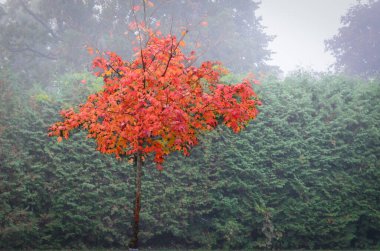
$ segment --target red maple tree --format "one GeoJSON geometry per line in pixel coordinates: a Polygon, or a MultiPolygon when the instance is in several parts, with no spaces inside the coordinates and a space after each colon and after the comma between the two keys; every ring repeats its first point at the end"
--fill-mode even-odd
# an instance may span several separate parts
{"type": "Polygon", "coordinates": [[[219,123],[223,123],[235,132],[239,132],[248,122],[256,117],[258,113],[257,107],[260,103],[255,94],[248,79],[234,85],[226,85],[221,83],[220,78],[226,71],[220,63],[210,62],[204,62],[198,67],[192,65],[196,57],[194,51],[188,56],[184,55],[181,49],[185,44],[183,39],[188,31],[183,31],[180,40],[173,35],[164,36],[157,32],[147,29],[140,25],[138,29],[140,33],[144,32],[144,42],[140,34],[137,39],[140,45],[131,61],[125,61],[119,56],[112,52],[96,57],[93,62],[93,67],[97,69],[96,75],[104,78],[104,85],[102,90],[89,96],[86,102],[75,109],[65,110],[61,112],[63,120],[52,125],[49,129],[49,136],[57,136],[59,141],[69,137],[69,132],[74,129],[80,127],[88,132],[88,137],[95,139],[99,151],[106,154],[113,154],[117,157],[126,156],[133,160],[136,168],[136,192],[133,228],[134,234],[130,244],[130,248],[137,248],[138,243],[139,218],[141,194],[141,180],[143,161],[147,155],[152,154],[157,165],[157,169],[162,170],[162,164],[168,154],[174,151],[180,151],[189,156],[189,150],[198,143],[198,134],[214,129],[219,123]]]}

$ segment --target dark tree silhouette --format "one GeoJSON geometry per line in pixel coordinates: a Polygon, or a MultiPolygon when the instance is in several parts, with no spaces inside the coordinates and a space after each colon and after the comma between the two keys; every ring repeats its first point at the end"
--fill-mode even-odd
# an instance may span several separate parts
{"type": "Polygon", "coordinates": [[[365,4],[360,3],[350,9],[346,15],[342,17],[341,23],[343,24],[338,33],[331,39],[326,41],[326,50],[331,52],[336,58],[336,62],[335,67],[340,70],[348,74],[365,76],[366,77],[379,76],[380,72],[380,13],[380,1],[370,1],[369,3],[365,4]]]}

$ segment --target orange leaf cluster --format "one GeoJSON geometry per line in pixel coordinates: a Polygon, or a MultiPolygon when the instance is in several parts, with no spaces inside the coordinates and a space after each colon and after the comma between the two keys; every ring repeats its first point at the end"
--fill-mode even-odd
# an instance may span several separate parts
{"type": "Polygon", "coordinates": [[[249,121],[257,116],[258,112],[257,107],[260,103],[251,87],[249,79],[235,85],[225,85],[220,83],[220,77],[224,70],[219,63],[205,62],[198,67],[186,65],[194,61],[195,53],[185,57],[180,48],[185,45],[183,41],[171,35],[165,36],[150,31],[145,47],[140,49],[134,56],[133,61],[125,61],[119,56],[112,52],[108,52],[106,57],[99,56],[93,60],[93,67],[97,69],[96,74],[104,78],[104,85],[102,90],[88,97],[87,102],[81,105],[76,112],[71,109],[60,112],[64,120],[52,125],[49,130],[49,136],[57,136],[59,141],[69,137],[69,131],[79,127],[88,131],[88,137],[97,140],[97,150],[103,153],[117,155],[132,155],[138,152],[145,155],[154,154],[154,161],[160,165],[164,160],[165,156],[174,151],[182,151],[185,155],[189,154],[190,148],[197,144],[199,133],[213,129],[220,123],[224,123],[234,131],[239,132],[249,121]]]}

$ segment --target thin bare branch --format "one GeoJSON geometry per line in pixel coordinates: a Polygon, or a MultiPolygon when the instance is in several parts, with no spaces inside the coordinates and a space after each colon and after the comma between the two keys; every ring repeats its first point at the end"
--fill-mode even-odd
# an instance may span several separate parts
{"type": "Polygon", "coordinates": [[[163,77],[165,76],[169,66],[170,62],[174,55],[174,54],[181,42],[184,38],[188,32],[188,30],[185,30],[182,35],[180,39],[175,46],[173,50],[173,45],[174,47],[173,37],[171,33],[172,41],[171,48],[170,48],[171,50],[168,61],[166,65],[165,69],[162,75],[160,76],[163,77]]]}
{"type": "Polygon", "coordinates": [[[59,40],[58,36],[55,33],[49,25],[45,22],[35,13],[30,9],[28,7],[24,1],[23,0],[19,0],[20,3],[25,11],[31,16],[47,30],[52,36],[54,38],[57,40],[59,40]]]}
{"type": "MultiPolygon", "coordinates": [[[[135,20],[136,25],[138,30],[138,37],[140,50],[140,54],[142,63],[144,83],[144,89],[146,86],[146,78],[145,76],[146,68],[143,53],[142,41],[141,30],[140,26],[139,26],[136,14],[132,6],[132,13],[135,20]]],[[[143,1],[145,0],[141,0],[143,1]]]]}
{"type": "Polygon", "coordinates": [[[42,52],[37,50],[37,49],[32,48],[28,45],[24,45],[23,47],[17,48],[13,47],[9,45],[5,47],[7,48],[6,49],[10,51],[10,52],[17,53],[28,51],[31,52],[36,55],[40,57],[46,58],[52,60],[57,60],[57,58],[53,56],[42,52]]]}

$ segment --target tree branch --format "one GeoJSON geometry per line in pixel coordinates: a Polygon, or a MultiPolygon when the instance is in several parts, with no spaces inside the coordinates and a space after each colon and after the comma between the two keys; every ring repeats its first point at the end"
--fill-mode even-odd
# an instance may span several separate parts
{"type": "Polygon", "coordinates": [[[172,38],[172,44],[170,48],[171,51],[170,52],[169,58],[164,71],[162,75],[160,76],[163,77],[165,76],[169,66],[171,59],[172,59],[175,52],[180,44],[180,43],[184,38],[188,32],[188,30],[185,30],[182,35],[180,39],[176,45],[175,46],[173,51],[173,37],[171,34],[172,38]]]}
{"type": "Polygon", "coordinates": [[[10,45],[9,45],[5,47],[11,52],[15,53],[28,51],[31,52],[40,57],[46,58],[52,60],[57,60],[57,58],[51,55],[43,53],[43,52],[37,50],[32,48],[28,45],[24,45],[24,47],[18,48],[11,47],[10,45]]]}
{"type": "MultiPolygon", "coordinates": [[[[136,14],[132,6],[132,13],[134,17],[137,26],[138,32],[139,44],[140,50],[140,54],[142,63],[143,73],[144,89],[146,86],[146,75],[145,77],[146,68],[143,53],[142,41],[141,32],[140,26],[139,26],[136,14]]],[[[144,5],[144,17],[145,15],[145,4],[144,5]]],[[[144,1],[142,2],[145,3],[144,1]]]]}
{"type": "Polygon", "coordinates": [[[119,71],[119,70],[114,69],[114,67],[110,64],[107,65],[114,71],[114,72],[118,74],[119,77],[123,77],[122,76],[119,71]]]}
{"type": "Polygon", "coordinates": [[[23,0],[19,0],[24,10],[31,16],[47,30],[56,40],[59,40],[58,36],[55,33],[48,24],[45,23],[39,16],[29,9],[23,0]]]}

